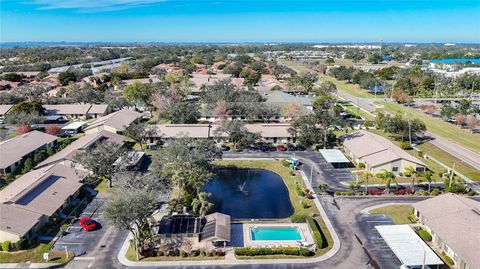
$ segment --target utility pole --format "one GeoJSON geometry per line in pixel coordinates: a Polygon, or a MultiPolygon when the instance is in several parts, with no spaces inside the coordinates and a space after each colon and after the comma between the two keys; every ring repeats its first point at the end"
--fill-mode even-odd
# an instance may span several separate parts
{"type": "Polygon", "coordinates": [[[406,111],[405,114],[406,118],[407,117],[409,132],[409,138],[410,148],[412,145],[411,130],[411,125],[410,118],[409,114],[408,116],[406,111]]]}

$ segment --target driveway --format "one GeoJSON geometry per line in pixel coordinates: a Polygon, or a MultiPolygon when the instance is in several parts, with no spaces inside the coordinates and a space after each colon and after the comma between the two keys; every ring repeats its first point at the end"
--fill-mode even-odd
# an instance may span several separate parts
{"type": "Polygon", "coordinates": [[[82,213],[79,219],[86,217],[88,217],[98,222],[101,227],[93,231],[86,232],[80,225],[79,221],[69,226],[66,232],[67,233],[57,240],[53,247],[54,250],[64,250],[65,247],[74,252],[76,257],[88,254],[93,251],[105,233],[105,222],[103,214],[104,199],[96,196],[92,201],[85,209],[82,213]]]}

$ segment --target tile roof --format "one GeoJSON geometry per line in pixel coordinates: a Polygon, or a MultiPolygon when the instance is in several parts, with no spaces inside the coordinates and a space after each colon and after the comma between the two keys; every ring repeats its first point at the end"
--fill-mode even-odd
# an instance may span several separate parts
{"type": "Polygon", "coordinates": [[[45,160],[40,163],[37,167],[40,167],[52,164],[60,161],[67,160],[73,160],[74,156],[80,151],[78,150],[83,150],[89,147],[93,144],[103,139],[117,143],[123,143],[125,137],[111,132],[106,131],[102,131],[98,133],[88,134],[81,137],[70,144],[59,152],[51,156],[45,160]]]}
{"type": "Polygon", "coordinates": [[[470,268],[480,268],[480,256],[478,251],[480,239],[480,203],[472,199],[451,193],[447,193],[439,196],[415,203],[414,206],[421,214],[425,218],[421,220],[436,234],[459,256],[466,261],[470,268]]]}
{"type": "Polygon", "coordinates": [[[426,166],[422,161],[406,152],[395,145],[387,139],[381,136],[363,130],[347,135],[343,143],[344,147],[354,154],[356,158],[362,159],[368,164],[373,167],[397,160],[402,159],[424,166],[426,166]]]}
{"type": "Polygon", "coordinates": [[[122,110],[115,112],[105,116],[99,118],[92,122],[85,130],[92,129],[104,125],[109,126],[114,128],[118,131],[122,131],[136,120],[143,116],[141,113],[128,109],[122,109],[122,110]]]}
{"type": "Polygon", "coordinates": [[[28,154],[47,144],[51,143],[58,138],[55,136],[38,131],[35,130],[30,132],[13,138],[9,140],[5,141],[0,144],[0,168],[6,168],[18,161],[28,154]]]}

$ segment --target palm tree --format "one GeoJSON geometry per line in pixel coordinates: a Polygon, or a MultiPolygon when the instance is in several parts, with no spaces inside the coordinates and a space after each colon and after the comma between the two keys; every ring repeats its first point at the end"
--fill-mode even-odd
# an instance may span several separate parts
{"type": "Polygon", "coordinates": [[[428,181],[428,191],[430,194],[431,188],[432,177],[432,173],[431,171],[427,171],[423,173],[424,178],[428,181]]]}
{"type": "Polygon", "coordinates": [[[405,170],[406,173],[411,175],[412,179],[411,187],[412,193],[412,195],[415,191],[414,189],[416,177],[417,177],[418,173],[415,169],[414,167],[410,166],[408,167],[406,167],[405,170]]]}
{"type": "Polygon", "coordinates": [[[213,203],[209,202],[209,198],[211,197],[211,193],[201,192],[197,194],[197,196],[192,202],[192,210],[195,214],[199,214],[203,218],[209,210],[213,207],[213,203]]]}
{"type": "Polygon", "coordinates": [[[365,191],[368,195],[368,182],[369,178],[373,177],[373,174],[372,173],[368,171],[364,171],[363,173],[365,177],[365,191]]]}
{"type": "Polygon", "coordinates": [[[389,192],[390,185],[392,180],[394,181],[398,190],[398,182],[396,181],[396,177],[394,173],[390,171],[383,170],[382,177],[382,178],[386,180],[385,186],[385,190],[388,194],[389,192]]]}

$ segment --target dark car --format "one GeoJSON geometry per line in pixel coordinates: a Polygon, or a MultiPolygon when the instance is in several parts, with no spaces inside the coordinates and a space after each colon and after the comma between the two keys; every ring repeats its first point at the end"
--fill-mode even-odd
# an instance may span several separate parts
{"type": "Polygon", "coordinates": [[[220,147],[222,151],[229,151],[230,149],[230,147],[226,145],[221,145],[220,147]]]}
{"type": "Polygon", "coordinates": [[[80,219],[80,224],[84,230],[89,231],[95,230],[97,226],[96,222],[91,219],[87,217],[80,219]]]}
{"type": "Polygon", "coordinates": [[[260,147],[260,151],[265,152],[269,152],[271,150],[270,146],[266,145],[261,145],[260,147]]]}
{"type": "Polygon", "coordinates": [[[287,150],[290,151],[295,151],[298,149],[294,146],[296,145],[291,144],[287,144],[287,150]]]}
{"type": "Polygon", "coordinates": [[[307,149],[305,147],[301,145],[297,145],[296,148],[298,151],[304,151],[307,149]]]}

